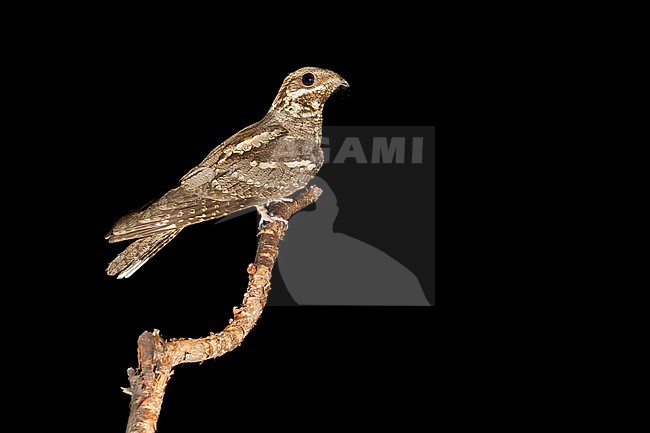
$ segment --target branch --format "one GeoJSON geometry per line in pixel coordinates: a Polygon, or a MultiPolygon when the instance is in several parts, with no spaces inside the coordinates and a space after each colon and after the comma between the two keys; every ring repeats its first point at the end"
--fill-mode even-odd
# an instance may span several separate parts
{"type": "MultiPolygon", "coordinates": [[[[128,369],[130,387],[123,390],[131,395],[130,412],[126,433],[154,433],[161,408],[166,386],[173,372],[173,367],[182,363],[199,362],[218,357],[238,347],[254,326],[259,318],[266,303],[274,264],[279,252],[278,245],[287,227],[282,221],[264,222],[259,233],[257,251],[254,263],[248,265],[249,283],[241,305],[233,309],[234,315],[223,331],[203,338],[163,340],[158,330],[144,332],[138,339],[138,370],[128,369]]],[[[268,207],[269,214],[288,220],[294,214],[316,201],[322,192],[318,187],[312,186],[301,194],[291,202],[277,202],[268,207]]]]}

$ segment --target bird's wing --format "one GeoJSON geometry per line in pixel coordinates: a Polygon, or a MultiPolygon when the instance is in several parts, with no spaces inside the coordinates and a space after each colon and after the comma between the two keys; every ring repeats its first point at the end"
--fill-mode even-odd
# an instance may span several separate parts
{"type": "Polygon", "coordinates": [[[243,129],[216,148],[198,165],[181,178],[178,187],[173,189],[141,211],[130,214],[119,220],[106,237],[110,243],[139,238],[170,230],[179,229],[192,224],[222,217],[246,208],[266,202],[265,198],[273,195],[274,183],[270,181],[275,170],[267,170],[259,161],[268,160],[270,150],[278,143],[286,143],[287,130],[279,125],[261,122],[243,129]]]}
{"type": "MultiPolygon", "coordinates": [[[[265,119],[243,129],[225,141],[208,154],[208,155],[199,165],[199,167],[227,167],[239,158],[246,157],[260,148],[264,148],[288,135],[288,131],[278,123],[270,119],[265,119]]],[[[183,179],[193,172],[191,171],[183,179]]]]}
{"type": "Polygon", "coordinates": [[[320,139],[314,138],[312,143],[308,143],[306,138],[297,138],[280,126],[266,127],[264,132],[228,148],[221,152],[218,157],[206,158],[202,164],[211,163],[215,171],[215,178],[210,181],[213,187],[208,193],[233,195],[242,199],[263,198],[276,199],[300,188],[313,177],[313,172],[322,166],[322,152],[320,148],[320,139]]]}
{"type": "MultiPolygon", "coordinates": [[[[189,225],[221,217],[251,206],[258,204],[256,200],[239,198],[222,194],[219,198],[214,194],[209,198],[197,191],[189,189],[184,186],[179,186],[166,194],[143,210],[128,215],[119,220],[113,227],[111,231],[106,237],[110,242],[116,242],[148,236],[170,230],[180,229],[189,225]]],[[[197,190],[208,189],[204,187],[197,190]]]]}

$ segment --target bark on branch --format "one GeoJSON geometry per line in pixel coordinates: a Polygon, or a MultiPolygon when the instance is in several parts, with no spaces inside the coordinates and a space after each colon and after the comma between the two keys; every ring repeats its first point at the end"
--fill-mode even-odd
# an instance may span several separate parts
{"type": "MultiPolygon", "coordinates": [[[[195,339],[180,339],[164,340],[158,330],[144,332],[138,339],[138,369],[128,368],[128,375],[130,387],[123,390],[131,395],[130,412],[126,433],[154,433],[161,408],[166,386],[175,366],[184,363],[199,362],[218,357],[238,347],[259,318],[266,303],[269,290],[273,266],[278,255],[278,245],[287,227],[282,221],[264,222],[259,233],[257,251],[254,263],[248,265],[249,283],[241,305],[233,309],[234,315],[223,331],[203,338],[195,339]]],[[[317,200],[322,191],[318,187],[312,186],[301,194],[291,202],[278,202],[269,206],[269,214],[287,220],[294,214],[317,200]]]]}

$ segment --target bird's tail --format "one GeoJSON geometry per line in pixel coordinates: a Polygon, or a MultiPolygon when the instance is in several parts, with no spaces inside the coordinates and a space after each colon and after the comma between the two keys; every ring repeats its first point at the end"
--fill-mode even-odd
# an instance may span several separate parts
{"type": "Polygon", "coordinates": [[[113,276],[118,274],[118,279],[130,277],[134,273],[165,246],[182,230],[176,229],[154,234],[154,235],[138,239],[132,243],[110,263],[106,271],[109,276],[113,276]]]}

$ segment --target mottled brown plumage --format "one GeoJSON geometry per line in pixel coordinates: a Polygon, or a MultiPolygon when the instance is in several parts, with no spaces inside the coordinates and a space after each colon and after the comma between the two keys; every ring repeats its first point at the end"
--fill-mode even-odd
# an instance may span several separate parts
{"type": "Polygon", "coordinates": [[[107,272],[110,276],[119,274],[118,278],[128,277],[169,242],[186,226],[204,221],[216,219],[253,206],[262,206],[267,202],[284,198],[306,186],[323,164],[323,153],[320,146],[322,131],[322,108],[329,96],[340,86],[349,86],[336,72],[318,68],[307,67],[289,74],[284,81],[269,111],[262,120],[241,130],[218,146],[199,164],[182,177],[178,186],[141,211],[130,214],[120,219],[106,236],[109,242],[137,239],[110,263],[107,272]]]}

